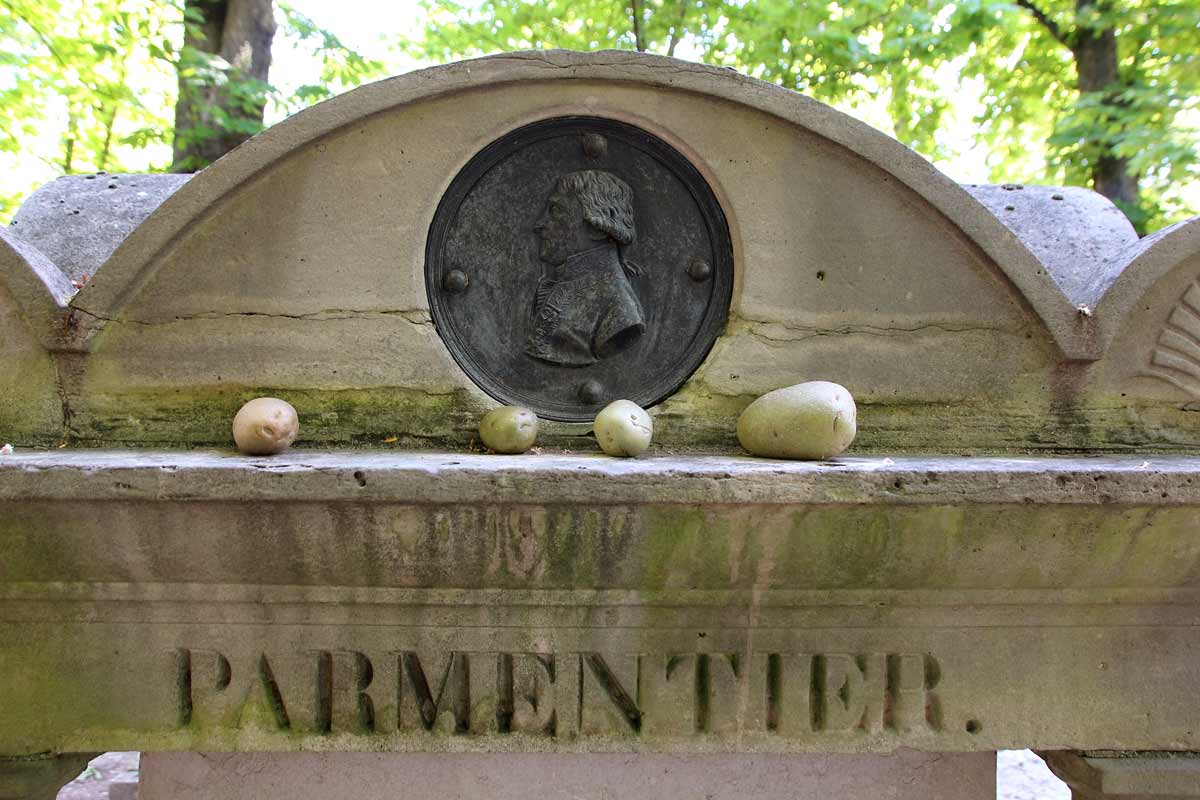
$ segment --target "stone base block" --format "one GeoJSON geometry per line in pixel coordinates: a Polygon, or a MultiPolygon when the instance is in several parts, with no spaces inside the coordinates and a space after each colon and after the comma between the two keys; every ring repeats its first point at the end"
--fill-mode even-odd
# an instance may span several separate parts
{"type": "Polygon", "coordinates": [[[301,800],[332,797],[375,798],[410,796],[439,800],[561,800],[619,800],[623,798],[652,798],[656,800],[829,800],[993,800],[995,796],[995,754],[987,752],[946,754],[901,751],[888,755],[831,755],[493,754],[406,754],[342,753],[252,754],[181,753],[142,754],[140,800],[224,800],[231,797],[253,797],[259,800],[301,800]]]}
{"type": "Polygon", "coordinates": [[[96,754],[82,753],[66,753],[62,754],[40,754],[21,757],[0,757],[0,800],[54,800],[62,787],[73,779],[87,767],[89,760],[96,754]]]}
{"type": "Polygon", "coordinates": [[[138,787],[137,783],[126,782],[124,783],[115,783],[110,786],[108,800],[139,800],[138,787]]]}
{"type": "Polygon", "coordinates": [[[1200,800],[1200,753],[1162,752],[1095,754],[1066,751],[1047,751],[1040,754],[1050,768],[1071,788],[1073,800],[1200,800]]]}

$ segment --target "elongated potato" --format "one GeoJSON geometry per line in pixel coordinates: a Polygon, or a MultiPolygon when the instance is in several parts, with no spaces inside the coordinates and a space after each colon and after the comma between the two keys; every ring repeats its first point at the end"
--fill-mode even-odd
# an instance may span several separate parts
{"type": "Polygon", "coordinates": [[[775,458],[805,460],[824,460],[843,452],[852,442],[856,434],[856,405],[849,391],[839,384],[823,381],[812,381],[776,390],[763,395],[748,406],[738,420],[737,435],[742,447],[754,455],[775,458]]]}

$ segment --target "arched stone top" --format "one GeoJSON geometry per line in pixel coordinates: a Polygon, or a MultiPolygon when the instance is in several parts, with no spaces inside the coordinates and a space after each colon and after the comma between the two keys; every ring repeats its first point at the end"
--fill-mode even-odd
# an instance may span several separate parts
{"type": "Polygon", "coordinates": [[[1088,330],[1077,321],[1075,309],[1041,264],[1020,239],[961,187],[936,170],[928,161],[879,131],[803,95],[724,69],[692,64],[668,58],[618,51],[591,53],[554,51],[505,54],[422,70],[364,86],[308,109],[260,134],[196,176],[155,210],[118,248],[71,304],[101,319],[117,317],[150,276],[158,255],[194,222],[202,218],[228,194],[276,162],[332,132],[388,110],[453,93],[510,83],[585,79],[633,83],[700,94],[756,109],[798,126],[843,147],[892,176],[929,203],[995,263],[1045,325],[1058,348],[1070,359],[1089,359],[1098,355],[1088,330]]]}
{"type": "Polygon", "coordinates": [[[62,327],[68,303],[76,290],[67,275],[34,246],[0,228],[0,282],[8,291],[17,305],[19,313],[31,330],[48,348],[63,335],[62,327]]]}
{"type": "MultiPolygon", "coordinates": [[[[1102,352],[1107,350],[1117,331],[1149,290],[1176,268],[1190,259],[1200,257],[1200,217],[1192,217],[1156,232],[1132,244],[1119,254],[1114,279],[1097,306],[1096,313],[1100,326],[1099,346],[1102,352]]],[[[1199,273],[1190,277],[1194,280],[1200,280],[1199,273]]]]}

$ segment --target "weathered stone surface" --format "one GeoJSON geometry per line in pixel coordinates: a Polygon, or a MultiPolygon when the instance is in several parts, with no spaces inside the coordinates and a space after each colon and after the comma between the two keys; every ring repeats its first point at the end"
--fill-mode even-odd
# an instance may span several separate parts
{"type": "Polygon", "coordinates": [[[524,800],[534,793],[543,800],[578,800],[582,798],[623,798],[652,796],[661,800],[744,800],[822,800],[833,797],[843,800],[980,800],[995,797],[995,754],[936,754],[901,751],[887,757],[854,755],[807,756],[660,756],[605,754],[562,756],[538,754],[473,755],[453,754],[290,754],[286,755],[174,754],[156,753],[143,756],[140,800],[224,800],[231,797],[253,797],[259,800],[306,800],[321,797],[373,798],[395,795],[398,787],[420,786],[423,796],[443,800],[524,800]]]}
{"type": "Polygon", "coordinates": [[[64,433],[65,412],[55,360],[45,345],[63,332],[62,309],[74,291],[65,277],[36,249],[0,230],[0,370],[7,378],[0,382],[0,440],[27,445],[45,445],[60,441],[64,433]]]}
{"type": "Polygon", "coordinates": [[[1122,251],[1138,242],[1138,235],[1126,216],[1102,195],[1080,187],[1056,187],[1019,184],[965,185],[965,189],[1017,235],[1040,261],[1072,304],[1093,308],[1126,264],[1122,251]]]}
{"type": "Polygon", "coordinates": [[[1200,678],[1195,520],[1200,502],[1200,468],[1195,459],[846,459],[829,464],[766,462],[743,458],[649,458],[317,453],[258,459],[211,454],[54,453],[0,459],[0,494],[8,504],[0,526],[1,706],[13,710],[0,730],[0,753],[111,748],[150,750],[357,750],[866,752],[991,750],[1013,746],[1151,749],[1198,749],[1192,688],[1200,678]]]}
{"type": "Polygon", "coordinates": [[[48,445],[60,441],[64,433],[64,413],[54,361],[42,347],[21,315],[19,307],[10,294],[0,287],[0,366],[7,377],[0,382],[0,444],[14,441],[26,445],[48,445]]]}
{"type": "Polygon", "coordinates": [[[122,242],[168,197],[180,188],[192,176],[176,174],[101,174],[62,176],[37,190],[22,204],[9,227],[9,232],[36,247],[74,281],[82,283],[92,278],[122,242]]]}

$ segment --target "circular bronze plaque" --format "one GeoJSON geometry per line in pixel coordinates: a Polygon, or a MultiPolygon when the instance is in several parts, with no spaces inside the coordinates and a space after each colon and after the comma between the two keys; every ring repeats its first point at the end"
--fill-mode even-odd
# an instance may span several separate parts
{"type": "Polygon", "coordinates": [[[698,171],[677,151],[650,133],[625,123],[600,118],[568,117],[538,122],[509,133],[477,154],[455,178],[435,213],[427,246],[426,281],[434,324],[455,360],[484,391],[502,403],[525,406],[549,420],[588,421],[610,401],[625,398],[648,408],[676,390],[701,363],[726,322],[733,282],[732,250],[726,220],[712,192],[698,171]]]}

